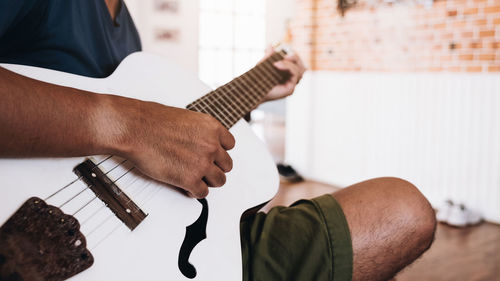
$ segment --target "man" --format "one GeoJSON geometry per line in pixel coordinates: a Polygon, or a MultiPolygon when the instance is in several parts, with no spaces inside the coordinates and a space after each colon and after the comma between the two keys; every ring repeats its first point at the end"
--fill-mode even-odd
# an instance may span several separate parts
{"type": "MultiPolygon", "coordinates": [[[[155,179],[183,188],[193,197],[200,198],[207,196],[210,187],[221,187],[225,181],[225,173],[232,169],[232,161],[227,151],[235,145],[233,136],[218,121],[207,115],[158,104],[111,95],[98,94],[45,83],[24,77],[0,68],[0,132],[0,157],[34,157],[57,156],[62,157],[107,154],[117,155],[129,159],[145,174],[155,179]]],[[[335,193],[308,200],[302,200],[289,207],[275,207],[266,214],[260,212],[241,221],[244,280],[387,280],[423,253],[432,243],[435,227],[434,213],[428,202],[412,184],[396,178],[380,178],[359,183],[335,193]]],[[[122,0],[36,0],[28,1],[0,0],[0,62],[33,65],[94,77],[104,77],[110,74],[125,56],[141,49],[139,36],[122,0]]],[[[297,56],[290,56],[274,66],[291,73],[289,81],[272,89],[265,100],[277,99],[291,94],[305,69],[297,56]]]]}

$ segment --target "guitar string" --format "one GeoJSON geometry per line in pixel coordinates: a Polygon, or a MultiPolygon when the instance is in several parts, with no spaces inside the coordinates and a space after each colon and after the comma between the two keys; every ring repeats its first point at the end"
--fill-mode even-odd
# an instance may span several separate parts
{"type": "MultiPolygon", "coordinates": [[[[255,93],[251,88],[255,89],[257,88],[255,86],[251,87],[246,83],[250,82],[250,85],[253,84],[249,79],[244,79],[247,77],[242,76],[240,80],[242,81],[245,86],[246,84],[248,89],[251,93],[255,93]]],[[[97,198],[97,196],[96,196],[75,212],[75,214],[79,212],[97,198]]],[[[231,93],[231,90],[227,91],[229,90],[222,88],[220,92],[219,96],[225,93],[231,93]]],[[[254,84],[258,84],[261,85],[260,81],[265,82],[263,81],[268,82],[272,84],[272,82],[267,79],[260,79],[254,84]]],[[[107,172],[106,174],[110,172],[125,162],[127,161],[125,160],[120,163],[107,172]]],[[[130,169],[125,173],[120,176],[115,182],[117,181],[130,172],[133,168],[133,167],[130,169]]],[[[75,198],[84,191],[87,189],[84,189],[72,198],[63,204],[64,205],[68,202],[75,198]]],[[[213,103],[211,102],[212,100],[208,99],[208,102],[213,105],[218,101],[217,99],[213,100],[215,102],[213,103]]],[[[100,162],[99,164],[106,161],[107,160],[112,157],[108,157],[108,158],[100,162]]],[[[145,187],[141,190],[143,191],[148,186],[143,186],[145,187]]],[[[264,89],[256,89],[261,91],[266,90],[264,89]]],[[[247,72],[247,75],[248,74],[252,73],[252,71],[247,72]]],[[[269,85],[265,85],[263,86],[268,86],[269,88],[269,85]]],[[[263,63],[268,62],[267,60],[263,63]]],[[[262,63],[257,66],[264,64],[262,63]]],[[[94,216],[93,214],[90,218],[94,216]]],[[[254,72],[258,73],[257,71],[254,72]]],[[[226,100],[221,99],[224,101],[226,100]]],[[[255,75],[254,78],[255,80],[255,75]]],[[[220,102],[219,105],[220,107],[220,102]]]]}
{"type": "MultiPolygon", "coordinates": [[[[253,71],[248,71],[245,76],[238,77],[238,78],[234,80],[241,81],[243,85],[246,85],[249,93],[252,94],[249,98],[251,99],[251,103],[247,107],[251,109],[250,105],[258,103],[260,97],[259,92],[268,90],[269,85],[264,85],[268,82],[273,83],[267,79],[257,79],[256,81],[253,71]],[[259,88],[256,86],[261,86],[261,80],[263,82],[264,88],[259,88]],[[256,92],[258,96],[254,96],[256,92]],[[251,78],[255,80],[253,82],[251,78]]],[[[226,107],[222,106],[221,101],[227,106],[227,101],[222,94],[227,93],[234,93],[229,89],[221,88],[220,94],[216,91],[214,96],[211,96],[217,98],[210,100],[208,97],[206,100],[209,104],[214,105],[216,110],[220,113],[220,107],[229,114],[228,117],[234,117],[233,114],[227,111],[226,107]],[[216,97],[218,93],[219,97],[216,97]]],[[[209,111],[221,120],[228,129],[236,120],[228,120],[222,117],[218,114],[209,109],[214,107],[204,107],[208,104],[203,104],[203,100],[200,100],[203,107],[209,111]]],[[[48,200],[63,190],[80,180],[83,177],[79,177],[55,192],[44,200],[48,200]]],[[[89,187],[85,188],[72,197],[61,205],[59,207],[61,208],[91,187],[90,185],[89,187]]],[[[112,214],[86,235],[89,236],[106,223],[109,219],[113,217],[113,214],[112,214]]],[[[118,222],[118,225],[100,241],[96,245],[96,247],[104,240],[112,234],[122,223],[118,222]]],[[[82,210],[98,197],[96,196],[77,210],[74,215],[82,210]]],[[[98,163],[92,170],[113,157],[112,154],[98,163]]],[[[128,160],[125,160],[106,172],[107,175],[128,160]]],[[[129,173],[129,172],[135,168],[133,167],[120,176],[114,183],[116,182],[129,173]]],[[[234,99],[229,100],[233,108],[242,109],[234,103],[234,99]]],[[[95,214],[91,215],[86,221],[90,219],[102,209],[106,205],[104,205],[96,211],[95,214]]],[[[256,70],[257,70],[259,66],[269,64],[269,60],[256,66],[256,70]]],[[[150,184],[146,184],[139,193],[142,193],[150,184]]],[[[259,72],[255,71],[255,75],[262,77],[259,72]]],[[[154,191],[149,194],[156,194],[160,190],[154,191]]],[[[199,111],[199,106],[193,106],[193,108],[197,108],[199,111]]],[[[274,74],[272,71],[271,74],[274,78],[274,74]]],[[[247,96],[240,96],[239,97],[243,97],[247,98],[247,96]]],[[[150,200],[145,200],[145,203],[150,200]]]]}
{"type": "MultiPolygon", "coordinates": [[[[61,205],[58,207],[61,208],[68,203],[73,200],[80,195],[85,191],[89,189],[92,185],[86,187],[61,205]]],[[[94,197],[89,201],[82,206],[75,212],[74,211],[73,216],[84,209],[86,207],[98,197],[94,194],[94,197]]],[[[126,158],[105,173],[107,175],[118,167],[122,165],[126,162],[128,162],[126,158]]],[[[99,165],[110,159],[113,156],[108,156],[108,157],[97,164],[92,170],[96,168],[98,164],[99,165]]],[[[117,179],[112,183],[115,183],[125,175],[133,169],[132,167],[127,173],[123,174],[117,179]]],[[[89,219],[92,217],[90,215],[89,219]]],[[[83,225],[84,223],[80,224],[83,225]]]]}
{"type": "MultiPolygon", "coordinates": [[[[94,185],[88,185],[90,186],[85,186],[82,190],[73,196],[62,204],[57,207],[60,208],[61,208],[67,204],[71,201],[73,200],[85,191],[89,189],[89,188],[93,186],[94,185]]],[[[127,159],[126,159],[119,163],[111,169],[106,172],[105,175],[109,174],[110,173],[118,167],[122,165],[123,163],[127,162],[127,159]]],[[[91,169],[93,170],[98,166],[94,167],[91,169]]]]}
{"type": "MultiPolygon", "coordinates": [[[[124,226],[122,222],[119,220],[117,220],[116,226],[102,238],[94,245],[88,248],[91,250],[91,251],[95,249],[103,242],[111,236],[115,231],[124,226]]],[[[147,198],[141,205],[145,206],[148,202],[154,198],[156,194],[157,194],[161,191],[163,187],[156,187],[156,190],[153,190],[147,198]]],[[[147,183],[143,188],[139,194],[140,195],[144,189],[152,183],[147,183]]],[[[135,181],[136,180],[132,181],[135,182],[135,181]]],[[[134,197],[136,196],[135,194],[134,197]]]]}
{"type": "MultiPolygon", "coordinates": [[[[224,94],[231,93],[230,89],[229,91],[225,90],[222,86],[221,89],[220,93],[215,93],[219,95],[219,97],[224,94]]],[[[269,79],[262,79],[260,80],[264,80],[268,82],[272,83],[274,82],[267,80],[269,79]]],[[[280,58],[283,58],[281,54],[280,53],[280,58]]],[[[263,62],[270,62],[267,60],[265,61],[263,62]]],[[[208,100],[209,102],[212,100],[208,100]]],[[[252,92],[251,89],[250,91],[252,92]]],[[[250,70],[249,72],[251,72],[250,70]]],[[[225,101],[224,99],[223,101],[225,101]]]]}
{"type": "MultiPolygon", "coordinates": [[[[102,226],[113,217],[115,216],[114,214],[110,214],[104,221],[99,224],[86,235],[89,236],[102,226]]],[[[160,190],[160,188],[155,189],[157,190],[152,190],[149,194],[151,195],[146,197],[142,204],[145,204],[151,200],[160,190]]],[[[118,221],[118,226],[116,227],[110,232],[100,241],[97,243],[95,247],[112,234],[122,223],[118,221]]],[[[146,183],[142,188],[140,192],[139,191],[139,195],[143,193],[151,183],[146,183]]],[[[83,224],[91,218],[95,216],[104,206],[97,211],[88,218],[86,220],[83,224]]],[[[130,172],[134,167],[131,168],[131,169],[119,177],[116,181],[117,181],[130,172]]],[[[221,89],[222,95],[225,91],[226,93],[229,92],[222,89],[221,89]]],[[[137,195],[131,195],[131,197],[137,197],[137,195]]],[[[272,83],[272,81],[268,81],[266,78],[266,82],[268,82],[272,83]]],[[[249,80],[245,81],[248,82],[252,82],[249,80]]],[[[242,80],[246,80],[243,77],[242,80]]],[[[270,86],[268,85],[264,85],[268,87],[270,86]]],[[[133,185],[134,184],[130,184],[129,186],[133,185]]],[[[212,105],[216,105],[214,104],[211,103],[212,105]]],[[[255,75],[254,78],[255,80],[255,75]]],[[[265,89],[260,89],[263,90],[265,89]]]]}
{"type": "MultiPolygon", "coordinates": [[[[116,226],[110,231],[94,245],[93,246],[89,246],[89,250],[93,250],[98,247],[101,243],[111,236],[115,231],[124,226],[123,222],[117,219],[116,226]]],[[[156,194],[162,190],[162,187],[157,187],[151,191],[153,192],[148,193],[150,194],[144,202],[143,202],[139,204],[143,206],[144,207],[146,203],[153,199],[156,194]]],[[[144,190],[146,190],[147,187],[153,183],[150,182],[145,183],[145,184],[140,191],[130,195],[130,197],[132,197],[136,198],[142,194],[144,190]]],[[[134,186],[134,183],[140,179],[139,177],[136,177],[127,187],[134,186]]],[[[114,217],[114,215],[113,214],[108,217],[114,217]]]]}
{"type": "Polygon", "coordinates": [[[95,249],[103,242],[108,238],[117,230],[122,226],[124,225],[119,221],[115,227],[100,240],[94,245],[90,247],[89,248],[90,251],[93,251],[95,249]]]}
{"type": "MultiPolygon", "coordinates": [[[[96,216],[99,212],[103,210],[106,206],[104,203],[101,207],[84,220],[81,224],[81,226],[85,225],[89,220],[96,216]]],[[[146,183],[139,192],[134,193],[136,194],[131,194],[130,196],[126,196],[130,199],[125,203],[129,203],[132,201],[131,198],[134,197],[141,195],[151,183],[146,183]]],[[[125,193],[129,192],[130,187],[133,187],[135,182],[141,178],[137,177],[132,180],[132,182],[127,185],[122,187],[122,191],[125,193]]],[[[131,167],[124,173],[119,176],[113,183],[117,182],[125,176],[135,169],[135,167],[131,167]]],[[[92,199],[74,213],[75,214],[79,212],[87,206],[94,200],[99,197],[95,196],[94,197],[93,199],[92,199]]],[[[135,209],[134,212],[137,212],[141,210],[141,207],[135,209]]],[[[113,169],[117,167],[115,165],[115,167],[113,169]]],[[[106,172],[109,173],[110,171],[106,172]]]]}
{"type": "MultiPolygon", "coordinates": [[[[102,203],[102,205],[83,221],[82,220],[81,227],[85,225],[93,218],[102,211],[106,211],[106,204],[102,203]]],[[[130,195],[130,197],[135,197],[141,195],[141,193],[152,183],[146,183],[142,188],[140,191],[130,195]]],[[[89,232],[84,236],[87,237],[87,238],[99,228],[105,224],[101,222],[89,232]]],[[[134,184],[140,178],[136,177],[130,184],[123,188],[123,192],[127,192],[134,184]]],[[[133,167],[114,182],[115,183],[126,175],[131,171],[133,167]]],[[[115,217],[117,216],[113,213],[112,213],[106,217],[106,221],[110,219],[110,217],[115,217]]],[[[137,209],[133,211],[136,212],[142,209],[137,209]]],[[[128,202],[132,201],[130,200],[130,198],[128,202]]],[[[119,219],[120,223],[123,223],[120,221],[119,219]]]]}
{"type": "MultiPolygon", "coordinates": [[[[238,87],[237,83],[234,83],[234,85],[232,84],[225,85],[228,87],[230,86],[233,89],[228,89],[228,90],[223,88],[220,90],[221,94],[225,94],[227,93],[232,94],[238,91],[238,87]]],[[[197,109],[202,111],[207,109],[206,108],[206,107],[202,105],[201,109],[198,105],[197,109]]],[[[235,105],[233,101],[237,100],[236,99],[232,99],[228,102],[232,105],[235,105]]],[[[241,77],[236,78],[242,80],[243,84],[245,84],[245,85],[247,84],[243,82],[245,79],[241,77]]],[[[256,102],[252,100],[252,101],[249,102],[249,104],[255,104],[256,102]]],[[[250,109],[251,108],[248,104],[246,107],[250,109]]],[[[249,92],[253,92],[250,88],[249,91],[249,92]]],[[[236,120],[232,120],[232,124],[234,121],[238,121],[236,120]]],[[[240,98],[243,97],[247,98],[244,96],[240,96],[240,98]]],[[[223,98],[222,99],[223,101],[227,101],[223,98]]]]}
{"type": "MultiPolygon", "coordinates": [[[[246,108],[245,103],[243,100],[235,98],[233,98],[229,100],[234,106],[231,107],[234,108],[238,109],[238,114],[242,115],[243,116],[246,112],[246,110],[242,109],[242,106],[246,108]],[[234,101],[234,105],[233,103],[234,101]],[[236,104],[237,103],[239,104],[236,104]]],[[[220,91],[222,92],[220,95],[221,100],[227,105],[227,101],[223,98],[222,93],[224,93],[224,89],[228,87],[227,85],[223,85],[220,91]]],[[[216,95],[215,98],[218,98],[216,95]]]]}
{"type": "MultiPolygon", "coordinates": [[[[267,78],[270,75],[262,75],[259,71],[259,67],[264,67],[263,63],[269,63],[269,59],[264,62],[258,65],[255,69],[255,71],[250,71],[243,75],[235,79],[238,83],[240,81],[245,85],[249,85],[245,82],[249,82],[251,86],[255,84],[260,86],[263,88],[257,88],[257,92],[267,92],[271,87],[264,82],[268,82],[270,85],[274,85],[277,83],[275,81],[271,81],[267,78]],[[264,79],[254,79],[257,75],[261,77],[267,77],[264,79]],[[253,76],[254,81],[250,80],[253,76]],[[264,83],[264,87],[262,87],[262,82],[264,83]]],[[[228,92],[233,95],[233,89],[237,90],[238,86],[236,82],[232,84],[227,84],[223,86],[214,93],[217,95],[209,96],[205,97],[200,100],[206,99],[211,104],[215,105],[223,103],[228,105],[227,95],[220,97],[220,95],[228,92]],[[232,89],[226,90],[230,85],[232,89]]],[[[206,103],[199,100],[194,102],[191,106],[191,108],[196,110],[208,112],[212,112],[211,107],[207,107],[206,103]]],[[[231,125],[227,125],[227,122],[221,122],[228,128],[237,121],[240,117],[238,116],[234,116],[234,112],[230,116],[232,117],[230,121],[231,125]]],[[[229,99],[229,102],[232,106],[228,108],[236,108],[241,110],[240,106],[234,103],[237,99],[229,99]]],[[[256,87],[247,87],[247,92],[251,93],[256,98],[255,94],[256,92],[251,89],[256,89],[256,87]]],[[[259,102],[257,101],[253,100],[247,103],[246,108],[249,108],[246,111],[252,107],[250,106],[259,102]]],[[[241,99],[244,97],[248,101],[247,97],[242,95],[237,96],[241,99]]],[[[261,99],[262,95],[256,95],[261,99]]],[[[215,113],[216,117],[219,115],[215,113]]],[[[277,71],[274,68],[273,71],[277,71]]]]}
{"type": "MultiPolygon", "coordinates": [[[[116,180],[112,181],[112,184],[115,184],[132,170],[134,169],[134,167],[130,167],[126,172],[119,176],[116,180]]],[[[97,214],[97,211],[94,213],[85,220],[81,225],[83,225],[90,219],[97,214]]],[[[89,206],[87,205],[91,203],[89,202],[87,202],[84,206],[80,207],[77,212],[79,212],[85,208],[85,206],[89,206]]],[[[98,196],[94,196],[94,198],[90,201],[96,200],[94,199],[99,197],[98,196]]],[[[104,204],[99,210],[107,205],[104,204]]],[[[109,171],[108,172],[109,174],[109,171]]]]}
{"type": "MultiPolygon", "coordinates": [[[[92,233],[93,233],[105,224],[103,222],[107,221],[113,217],[116,217],[114,213],[110,213],[104,220],[104,221],[99,224],[84,236],[86,237],[90,237],[92,233]]],[[[148,186],[152,184],[153,183],[149,182],[143,185],[140,191],[130,194],[130,197],[134,197],[137,198],[145,191],[148,186]]],[[[83,222],[82,221],[82,226],[87,223],[90,219],[97,215],[100,211],[104,209],[105,205],[102,205],[101,207],[90,216],[83,222]]],[[[124,191],[135,185],[133,184],[140,178],[135,178],[131,183],[124,188],[124,191]]],[[[118,218],[117,219],[121,225],[122,224],[123,224],[118,218]]],[[[142,209],[138,209],[133,212],[141,211],[140,210],[142,209]]],[[[132,201],[131,200],[130,198],[128,202],[132,201]]],[[[124,175],[122,177],[126,175],[124,173],[124,175]]]]}
{"type": "MultiPolygon", "coordinates": [[[[216,94],[220,93],[219,95],[228,93],[230,94],[235,93],[231,91],[233,90],[237,90],[238,86],[235,82],[233,86],[233,84],[227,84],[218,89],[220,90],[216,94]],[[224,88],[227,86],[231,86],[233,88],[228,91],[227,92],[224,88]]],[[[248,84],[244,82],[250,82],[251,86],[253,84],[257,84],[262,85],[259,81],[264,80],[269,83],[274,84],[274,82],[269,80],[268,78],[264,79],[260,79],[255,83],[242,75],[242,76],[236,78],[235,80],[237,81],[241,80],[242,84],[246,85],[248,84]]],[[[210,109],[205,106],[203,104],[201,108],[195,104],[194,103],[193,107],[199,110],[205,110],[210,109]]],[[[222,100],[226,101],[223,97],[221,98],[216,96],[213,100],[218,100],[222,99],[222,100]]],[[[254,91],[248,87],[248,92],[255,94],[255,91],[254,91]]],[[[233,101],[237,99],[231,99],[229,102],[233,105],[235,105],[233,101]]],[[[259,103],[252,99],[251,104],[259,103]]],[[[249,74],[249,78],[251,76],[250,74],[254,71],[250,71],[245,74],[249,74]]],[[[262,64],[270,61],[265,61],[257,66],[256,68],[260,66],[262,64]]],[[[258,89],[259,92],[267,88],[262,88],[264,89],[258,89]]],[[[246,99],[246,96],[239,96],[241,97],[245,97],[246,99]]],[[[255,71],[256,74],[259,71],[255,71]]],[[[211,100],[207,98],[207,100],[209,100],[210,101],[211,100]]],[[[255,90],[255,87],[251,87],[254,88],[255,90]]],[[[264,86],[266,86],[265,83],[264,86]]],[[[238,107],[237,104],[236,107],[238,107]]],[[[234,121],[236,120],[231,120],[234,121]]]]}
{"type": "MultiPolygon", "coordinates": [[[[209,105],[214,105],[214,103],[216,103],[221,104],[224,100],[224,99],[223,95],[227,93],[227,85],[224,85],[224,86],[214,91],[213,95],[208,96],[197,101],[194,107],[196,109],[202,112],[207,112],[209,111],[211,107],[209,105]],[[208,106],[207,103],[204,102],[204,101],[208,101],[208,106]]],[[[239,77],[235,79],[235,82],[239,82],[239,77]]],[[[230,114],[229,117],[234,117],[233,116],[233,114],[230,114]]],[[[228,125],[226,125],[226,128],[231,127],[228,125]]],[[[231,123],[233,122],[232,118],[231,119],[231,123]]],[[[236,99],[231,99],[234,100],[236,99]]],[[[219,116],[214,116],[217,117],[219,116]]]]}
{"type": "MultiPolygon", "coordinates": [[[[142,201],[141,205],[145,205],[153,199],[157,193],[161,191],[161,187],[157,187],[149,191],[148,195],[146,195],[144,200],[139,200],[138,195],[140,196],[152,183],[146,183],[137,194],[131,195],[130,198],[135,198],[136,202],[142,201]]],[[[93,250],[96,248],[107,239],[116,231],[120,228],[124,226],[123,222],[116,218],[115,226],[107,233],[96,243],[93,245],[89,245],[89,249],[93,250]]],[[[105,226],[113,217],[117,217],[112,213],[111,213],[100,223],[84,236],[88,238],[94,234],[100,228],[105,226]]],[[[86,224],[87,221],[94,217],[104,209],[104,204],[81,225],[86,224]]],[[[129,186],[133,186],[137,178],[130,183],[126,188],[127,190],[129,186]]],[[[131,171],[126,171],[128,172],[123,175],[119,177],[121,178],[131,171]]]]}
{"type": "MultiPolygon", "coordinates": [[[[80,191],[71,197],[63,203],[57,207],[60,208],[60,209],[67,204],[75,199],[80,195],[87,190],[88,190],[94,185],[90,185],[88,186],[84,186],[84,188],[80,191]]],[[[119,163],[111,169],[106,172],[105,175],[107,175],[108,174],[127,161],[126,159],[119,163]]],[[[73,215],[80,211],[86,206],[92,202],[97,196],[95,196],[92,200],[88,202],[83,206],[78,209],[78,211],[73,214],[73,215]]],[[[93,170],[98,166],[96,166],[91,169],[93,170]]],[[[105,162],[103,161],[99,162],[101,163],[105,162]]],[[[81,179],[82,177],[78,178],[81,179]]],[[[109,156],[108,159],[110,158],[109,156]]]]}
{"type": "MultiPolygon", "coordinates": [[[[94,245],[93,246],[89,246],[89,250],[93,250],[97,248],[100,244],[110,237],[115,231],[124,226],[122,222],[118,219],[116,223],[116,226],[110,231],[94,245]]],[[[156,190],[153,190],[147,198],[141,205],[143,205],[143,206],[148,202],[153,199],[156,194],[161,191],[163,187],[156,187],[156,190]]],[[[152,183],[147,183],[139,193],[139,196],[146,188],[146,187],[150,185],[152,183]]],[[[139,179],[137,177],[131,184],[135,182],[135,181],[139,179]]],[[[130,195],[135,197],[138,195],[130,195]]]]}
{"type": "Polygon", "coordinates": [[[113,217],[115,217],[114,216],[113,212],[112,214],[108,216],[101,222],[89,232],[88,233],[84,235],[87,239],[94,233],[113,217]]]}
{"type": "MultiPolygon", "coordinates": [[[[44,199],[44,201],[46,201],[50,199],[54,196],[61,192],[62,191],[78,181],[79,180],[83,178],[81,176],[77,178],[61,188],[49,196],[44,199]]],[[[98,163],[93,169],[94,169],[112,157],[111,155],[109,156],[108,156],[103,160],[98,163]]]]}
{"type": "MultiPolygon", "coordinates": [[[[48,200],[73,184],[82,179],[82,177],[78,177],[49,196],[44,199],[44,202],[48,200]]],[[[275,56],[279,57],[277,58],[278,60],[283,59],[283,57],[282,52],[277,52],[269,57],[269,58],[258,64],[255,68],[256,69],[261,65],[267,66],[265,65],[269,63],[270,63],[270,61],[274,59],[274,55],[275,56]]],[[[113,157],[114,156],[110,155],[98,163],[96,165],[93,169],[94,169],[113,157]]],[[[223,88],[221,86],[222,93],[218,96],[220,96],[225,92],[223,88]]],[[[250,73],[253,71],[251,70],[247,72],[245,73],[250,73]]],[[[236,80],[241,77],[241,76],[234,79],[236,80]]],[[[271,70],[270,73],[274,76],[271,70]]],[[[231,93],[231,91],[228,92],[231,93]]],[[[232,105],[234,105],[233,102],[232,105]]],[[[206,108],[201,108],[204,109],[206,108]]]]}
{"type": "MultiPolygon", "coordinates": [[[[276,53],[273,55],[268,59],[258,64],[258,65],[253,69],[258,71],[260,66],[261,67],[265,65],[263,64],[270,64],[270,62],[272,59],[276,59],[278,60],[283,59],[283,55],[280,53],[276,53]],[[275,58],[275,56],[278,56],[278,58],[275,58]]],[[[230,86],[232,84],[226,84],[222,86],[222,87],[214,91],[216,95],[215,95],[216,98],[219,98],[220,94],[218,90],[222,90],[223,93],[224,91],[224,87],[230,86]],[[218,95],[219,93],[219,96],[216,96],[218,95]]],[[[238,82],[245,74],[253,72],[253,70],[251,70],[236,78],[234,80],[238,82]]],[[[212,96],[207,96],[200,98],[203,99],[206,97],[207,99],[212,96]]],[[[239,96],[245,98],[248,102],[247,96],[239,96]]],[[[252,101],[248,104],[250,104],[254,103],[254,101],[252,101]]],[[[253,90],[249,89],[250,92],[253,92],[251,91],[253,90]]],[[[192,104],[194,104],[198,101],[196,101],[192,104]]],[[[275,71],[275,69],[272,70],[275,71]]]]}
{"type": "MultiPolygon", "coordinates": [[[[74,216],[81,211],[90,204],[96,199],[98,198],[94,193],[94,197],[82,206],[71,215],[74,216]]],[[[109,172],[106,172],[107,175],[110,171],[107,171],[109,172]]],[[[137,178],[134,181],[134,183],[137,179],[137,178]]],[[[122,163],[125,162],[124,160],[122,163]]],[[[117,179],[116,181],[118,181],[117,179]]]]}
{"type": "MultiPolygon", "coordinates": [[[[93,213],[82,222],[81,225],[82,226],[92,218],[97,215],[97,213],[105,207],[107,206],[104,203],[98,210],[93,213]]],[[[89,201],[82,206],[75,212],[72,214],[75,215],[90,205],[91,202],[98,198],[95,194],[94,197],[89,201]]],[[[135,169],[135,167],[131,167],[111,183],[115,184],[121,179],[135,169]]],[[[122,188],[122,191],[126,193],[128,191],[129,187],[133,186],[133,182],[137,181],[140,178],[135,178],[132,182],[132,183],[122,188]]],[[[113,170],[122,164],[127,161],[122,161],[121,163],[114,167],[110,170],[106,172],[106,174],[110,173],[113,170]]],[[[130,203],[132,201],[131,200],[129,196],[129,201],[126,203],[130,203]]]]}
{"type": "Polygon", "coordinates": [[[85,204],[72,214],[72,216],[76,216],[76,214],[77,214],[90,204],[96,199],[97,199],[97,196],[95,196],[85,204]]]}
{"type": "MultiPolygon", "coordinates": [[[[95,249],[100,244],[110,236],[119,228],[124,226],[123,222],[118,219],[117,220],[117,225],[102,238],[93,246],[92,245],[91,249],[95,249]]],[[[156,187],[156,188],[152,190],[146,198],[141,204],[141,205],[145,206],[148,202],[154,198],[156,194],[157,194],[161,191],[163,187],[156,187]]],[[[146,189],[148,187],[153,183],[149,182],[147,182],[138,193],[137,191],[136,194],[132,194],[131,197],[137,197],[141,195],[146,189]]],[[[117,217],[113,214],[109,214],[105,219],[105,221],[107,221],[114,217],[117,217]]],[[[90,233],[86,235],[87,239],[92,233],[90,233]]],[[[92,232],[95,232],[96,229],[93,229],[92,232]]],[[[101,224],[100,227],[104,226],[104,224],[101,224]]],[[[134,182],[138,179],[136,178],[133,182],[134,182]]],[[[133,185],[131,183],[129,186],[133,185]]]]}
{"type": "MultiPolygon", "coordinates": [[[[245,82],[244,81],[245,74],[250,74],[254,72],[258,73],[259,71],[263,71],[263,69],[261,69],[265,67],[265,65],[270,64],[270,60],[267,60],[257,65],[255,68],[256,72],[251,70],[235,79],[238,83],[240,80],[244,80],[241,82],[245,82]]],[[[232,84],[227,84],[224,86],[236,86],[234,84],[237,86],[237,83],[235,83],[232,84]]],[[[248,101],[248,96],[244,95],[240,95],[239,97],[243,97],[244,98],[248,101]]],[[[248,89],[251,94],[254,94],[254,91],[250,88],[248,89]]],[[[255,100],[252,100],[248,103],[251,104],[255,103],[255,100]]],[[[269,81],[266,77],[266,80],[272,83],[274,82],[269,81]]],[[[224,88],[220,89],[224,92],[224,88]]],[[[270,72],[269,70],[266,71],[270,72]]],[[[272,70],[275,71],[275,69],[272,70]]],[[[267,77],[269,76],[264,76],[267,77]]]]}
{"type": "MultiPolygon", "coordinates": [[[[256,88],[256,84],[262,86],[261,81],[264,82],[264,81],[273,84],[273,81],[269,81],[268,76],[264,75],[265,79],[260,79],[253,81],[243,75],[234,80],[241,80],[244,85],[247,85],[247,90],[252,94],[257,93],[266,89],[270,85],[264,85],[265,88],[261,89],[256,88]],[[253,87],[248,87],[247,81],[253,87]],[[252,90],[251,88],[258,90],[256,91],[252,90]]],[[[226,89],[223,87],[221,87],[219,93],[216,90],[214,97],[218,98],[213,100],[213,104],[210,99],[207,99],[210,104],[215,105],[215,101],[220,105],[221,99],[227,106],[227,100],[223,99],[223,94],[226,93],[232,94],[233,93],[232,89],[226,89]]],[[[51,195],[44,200],[48,200],[66,188],[73,184],[77,181],[81,179],[81,176],[51,195]]],[[[96,196],[88,202],[77,210],[74,214],[78,213],[86,207],[93,201],[98,197],[96,196]]],[[[84,191],[90,187],[87,187],[71,198],[60,206],[62,207],[82,193],[84,191]]],[[[112,158],[112,155],[106,158],[98,163],[93,169],[97,168],[98,166],[112,158]]],[[[257,71],[259,66],[266,66],[266,62],[270,64],[270,60],[267,60],[258,64],[255,68],[257,71]]],[[[112,183],[118,182],[117,181],[129,173],[135,167],[133,167],[123,174],[116,180],[112,183]]],[[[106,175],[127,161],[126,159],[120,163],[107,172],[106,171],[106,175]]],[[[106,205],[103,205],[97,212],[89,217],[86,221],[90,219],[106,205]]],[[[147,184],[141,189],[140,193],[141,193],[151,184],[147,184]]],[[[252,71],[247,72],[248,77],[252,77],[252,71]]],[[[235,99],[229,101],[232,105],[236,105],[232,101],[235,99]]],[[[275,73],[273,73],[270,71],[273,78],[275,73]]],[[[261,73],[255,71],[256,75],[261,73]]],[[[145,200],[144,205],[148,201],[150,200],[145,200]]],[[[198,106],[192,106],[198,109],[198,106]]],[[[263,75],[258,75],[262,78],[263,75]]],[[[251,101],[254,103],[256,102],[253,100],[251,101]]],[[[237,105],[235,106],[241,110],[237,105]]],[[[155,193],[154,191],[149,194],[155,193]]],[[[202,110],[207,108],[201,108],[202,110]]],[[[229,121],[233,123],[233,120],[229,121]]],[[[253,77],[255,80],[255,75],[253,77]]],[[[235,90],[237,87],[234,87],[235,90]]],[[[275,71],[275,69],[272,70],[275,71]]],[[[226,109],[227,114],[228,113],[226,109]]]]}
{"type": "MultiPolygon", "coordinates": [[[[224,88],[221,88],[221,93],[215,93],[219,95],[219,96],[223,94],[231,93],[229,90],[229,93],[226,89],[225,91],[224,88]]],[[[272,83],[274,82],[267,80],[269,79],[261,79],[258,81],[263,80],[264,80],[268,82],[272,83]]],[[[281,54],[280,55],[281,60],[283,58],[281,54]]],[[[263,61],[266,62],[270,62],[268,61],[263,61]]],[[[273,70],[275,70],[274,68],[273,70]]],[[[251,72],[250,70],[249,72],[251,72]]],[[[224,99],[223,101],[225,101],[224,99]]],[[[146,203],[145,201],[144,203],[146,203]]]]}

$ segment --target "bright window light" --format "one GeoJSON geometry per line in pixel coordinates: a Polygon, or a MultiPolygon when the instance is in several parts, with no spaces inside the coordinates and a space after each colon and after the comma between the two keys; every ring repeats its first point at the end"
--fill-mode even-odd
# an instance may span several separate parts
{"type": "Polygon", "coordinates": [[[265,26],[266,13],[265,4],[265,0],[200,0],[199,70],[200,79],[207,84],[214,88],[224,84],[252,67],[263,57],[265,49],[265,37],[266,33],[265,26]]]}

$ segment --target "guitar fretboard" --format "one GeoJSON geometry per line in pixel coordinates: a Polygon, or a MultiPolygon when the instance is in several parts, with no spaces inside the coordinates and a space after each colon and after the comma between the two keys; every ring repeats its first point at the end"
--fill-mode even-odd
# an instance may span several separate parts
{"type": "Polygon", "coordinates": [[[261,103],[266,94],[275,86],[285,81],[288,77],[288,73],[281,71],[274,66],[273,63],[282,60],[286,54],[285,50],[275,53],[265,60],[250,70],[226,84],[207,94],[188,105],[187,109],[208,114],[220,121],[227,129],[231,128],[236,122],[261,103]]]}

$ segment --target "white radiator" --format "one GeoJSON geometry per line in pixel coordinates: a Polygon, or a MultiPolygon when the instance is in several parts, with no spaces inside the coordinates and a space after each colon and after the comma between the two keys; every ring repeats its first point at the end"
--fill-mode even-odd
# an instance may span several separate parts
{"type": "Polygon", "coordinates": [[[295,166],[307,177],[336,185],[345,186],[370,178],[384,176],[394,176],[406,179],[415,184],[435,206],[448,198],[479,211],[490,221],[500,223],[500,74],[448,74],[444,73],[408,74],[395,74],[312,72],[306,76],[294,96],[287,103],[287,116],[286,160],[295,166]]]}

